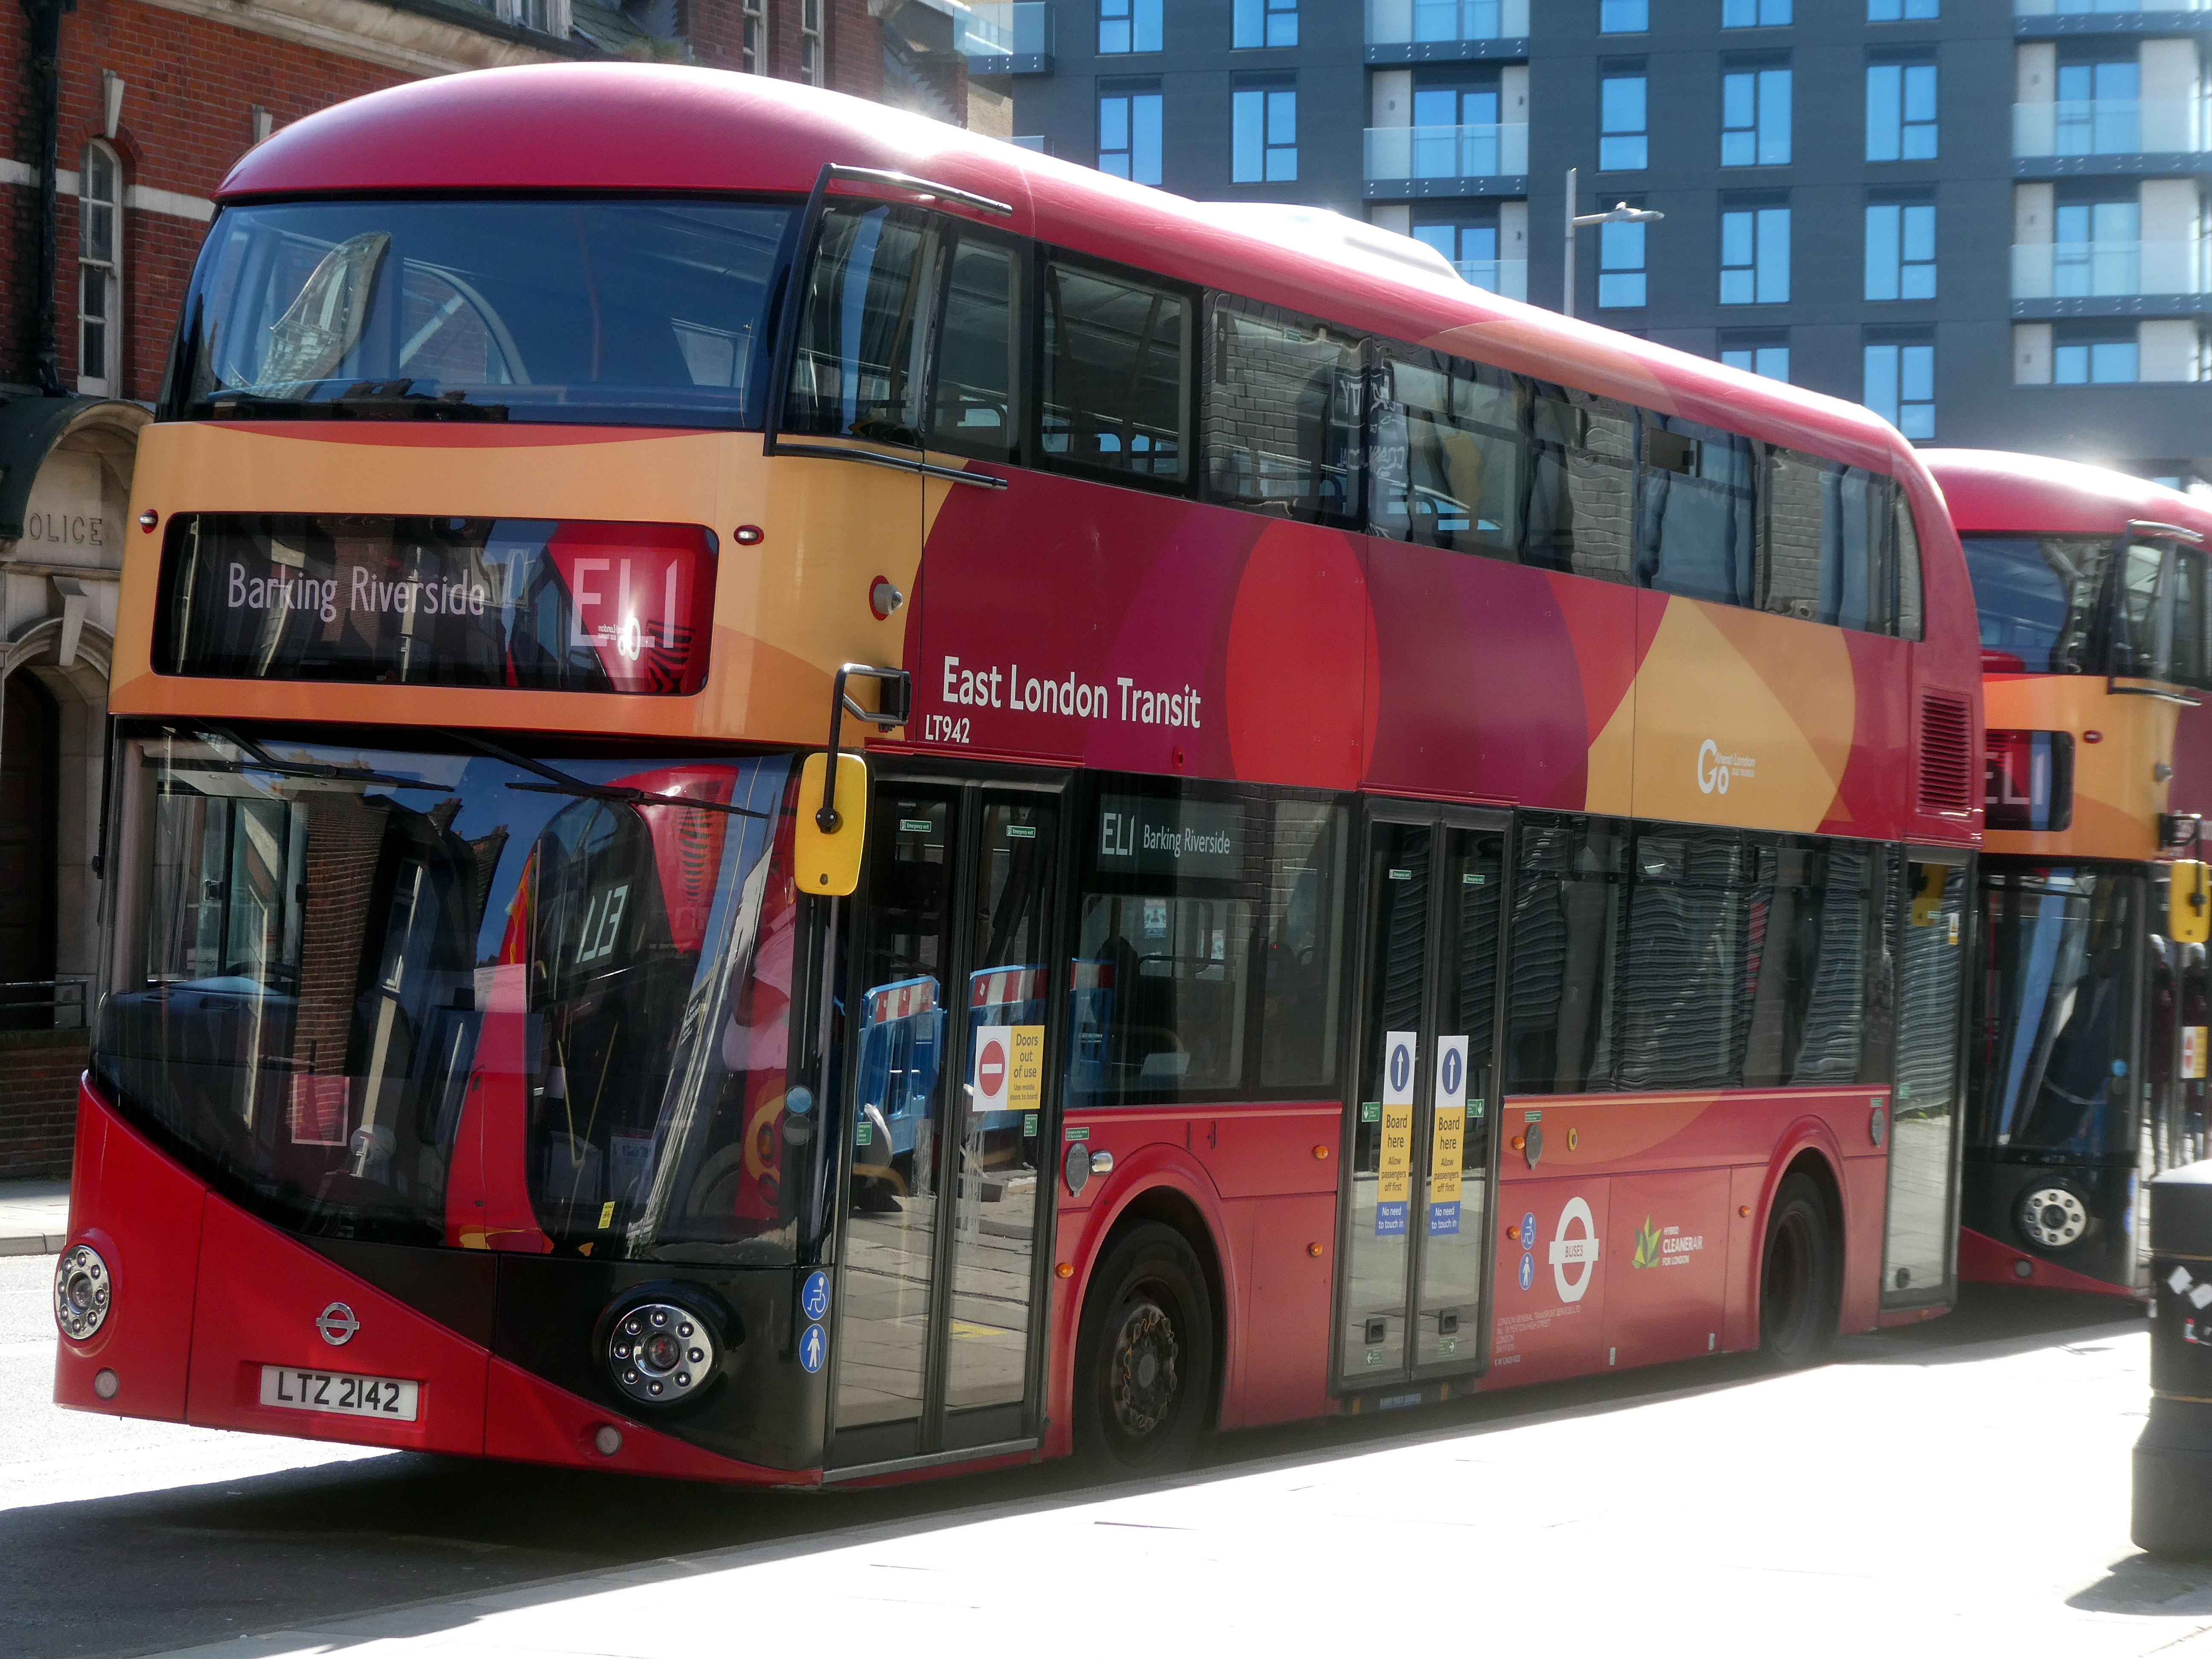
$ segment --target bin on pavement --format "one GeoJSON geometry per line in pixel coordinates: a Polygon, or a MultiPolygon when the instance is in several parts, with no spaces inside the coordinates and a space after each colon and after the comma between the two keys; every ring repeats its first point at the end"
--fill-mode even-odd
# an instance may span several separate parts
{"type": "Polygon", "coordinates": [[[2151,1183],[2149,1244],[2152,1256],[2151,1400],[2148,1422],[2133,1453],[2132,1538],[2138,1547],[2156,1555],[2212,1558],[2212,1160],[2170,1170],[2151,1183]]]}

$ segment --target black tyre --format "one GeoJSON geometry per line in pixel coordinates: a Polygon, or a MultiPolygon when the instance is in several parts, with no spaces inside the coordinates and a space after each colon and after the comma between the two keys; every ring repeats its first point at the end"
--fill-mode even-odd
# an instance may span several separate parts
{"type": "Polygon", "coordinates": [[[1840,1273],[1826,1199],[1816,1183],[1802,1174],[1786,1176],[1778,1189],[1766,1231],[1760,1281],[1761,1352],[1778,1368],[1792,1369],[1814,1364],[1826,1352],[1837,1328],[1840,1273]]]}
{"type": "Polygon", "coordinates": [[[1097,1468],[1127,1474],[1158,1473],[1180,1468],[1188,1460],[1204,1429],[1212,1399],[1214,1340],[1212,1309],[1201,1264],[1182,1235],[1166,1225],[1147,1223],[1133,1229],[1115,1244],[1101,1264],[1086,1297],[1075,1352],[1074,1429],[1079,1455],[1097,1468]]]}

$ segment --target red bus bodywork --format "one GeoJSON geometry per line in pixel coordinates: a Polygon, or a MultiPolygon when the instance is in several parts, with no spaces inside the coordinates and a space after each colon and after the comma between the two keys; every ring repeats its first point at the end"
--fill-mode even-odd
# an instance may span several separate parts
{"type": "MultiPolygon", "coordinates": [[[[1126,771],[1971,848],[1981,815],[1952,775],[1979,749],[1979,682],[1966,570],[1931,477],[1908,444],[1868,411],[1442,281],[1293,252],[1212,222],[1204,207],[944,127],[762,78],[639,66],[577,66],[471,74],[398,88],[304,119],[247,155],[219,193],[223,206],[315,197],[563,191],[808,193],[827,161],[921,176],[1012,204],[996,226],[1042,242],[1802,449],[1899,479],[1917,531],[1926,617],[1921,641],[1855,632],[1054,474],[967,462],[1007,482],[1000,494],[930,482],[915,550],[815,547],[748,501],[726,500],[720,528],[757,517],[793,567],[845,559],[856,580],[824,636],[799,649],[751,623],[787,572],[726,557],[715,591],[716,655],[703,696],[615,705],[578,694],[191,681],[153,671],[153,540],[133,544],[111,707],[121,716],[411,724],[817,744],[839,660],[902,661],[915,677],[915,721],[874,753],[1126,771]],[[1698,755],[1717,722],[1741,716],[1771,787],[1716,796],[1698,755]],[[889,623],[857,605],[877,562],[911,601],[889,623]],[[1048,687],[1102,688],[1113,718],[1068,719],[1048,687]],[[1958,711],[1925,753],[1923,711],[1958,711]]],[[[242,1428],[732,1480],[818,1481],[819,1461],[757,1465],[711,1453],[493,1352],[501,1257],[533,1248],[520,1236],[392,1268],[379,1287],[191,1176],[88,1086],[82,1104],[71,1231],[114,1264],[116,1311],[94,1343],[63,1343],[56,1397],[74,1407],[242,1428]],[[422,1379],[436,1407],[410,1428],[270,1411],[252,1393],[258,1363],[335,1364],[310,1318],[334,1301],[364,1316],[342,1360],[349,1370],[422,1379]]],[[[1492,1220],[1516,1228],[1492,1272],[1493,1387],[1757,1345],[1760,1247],[1777,1185],[1788,1170],[1814,1170],[1839,1203],[1844,1330],[1884,1320],[1880,1300],[1888,1089],[1863,1086],[1506,1099],[1501,1139],[1540,1109],[1546,1151],[1500,1150],[1492,1220]],[[1516,1273],[1524,1215],[1550,1241],[1573,1200],[1603,1253],[1569,1304],[1547,1261],[1526,1288],[1516,1273]],[[1638,1222],[1659,1216],[1696,1249],[1674,1273],[1631,1276],[1638,1222]]],[[[1217,1420],[1230,1428],[1391,1403],[1331,1390],[1328,1358],[1345,1102],[1300,1102],[1069,1111],[1113,1170],[1057,1203],[1042,1455],[1070,1449],[1069,1375],[1085,1289],[1115,1224],[1139,1214],[1182,1226],[1212,1276],[1223,1345],[1217,1420]]],[[[141,465],[134,514],[377,500],[434,454],[480,467],[493,513],[535,489],[574,495],[540,517],[684,519],[617,507],[629,455],[665,435],[617,428],[239,422],[169,428],[159,465],[141,465]],[[238,481],[234,503],[196,480],[238,481]]]]}

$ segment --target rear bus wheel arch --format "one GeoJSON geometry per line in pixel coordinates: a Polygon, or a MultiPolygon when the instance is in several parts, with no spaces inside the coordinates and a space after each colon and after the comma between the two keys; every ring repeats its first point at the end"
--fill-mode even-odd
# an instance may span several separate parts
{"type": "Polygon", "coordinates": [[[1085,1434],[1080,1424],[1090,1380],[1085,1376],[1085,1339],[1098,1315],[1097,1302],[1114,1295],[1115,1287],[1104,1282],[1107,1273],[1127,1240],[1140,1231],[1168,1230],[1188,1254],[1195,1270],[1193,1290],[1205,1299],[1208,1328],[1205,1390],[1200,1403],[1201,1433],[1217,1428],[1227,1384],[1231,1310],[1219,1247],[1202,1208],[1190,1195],[1172,1186],[1158,1185],[1133,1195],[1115,1216],[1093,1249],[1080,1280],[1083,1297],[1076,1312],[1068,1382],[1070,1405],[1078,1422],[1075,1433],[1078,1456],[1085,1455],[1085,1434]]]}
{"type": "Polygon", "coordinates": [[[1808,1147],[1795,1155],[1771,1189],[1762,1212],[1757,1275],[1753,1287],[1760,1352],[1774,1364],[1789,1369],[1817,1363],[1826,1353],[1840,1326],[1845,1260],[1844,1221],[1842,1191],[1832,1165],[1818,1149],[1808,1147]]]}

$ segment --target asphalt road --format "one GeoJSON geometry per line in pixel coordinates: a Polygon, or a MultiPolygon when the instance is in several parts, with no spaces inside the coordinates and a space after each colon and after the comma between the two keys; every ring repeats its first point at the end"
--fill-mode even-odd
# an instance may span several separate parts
{"type": "MultiPolygon", "coordinates": [[[[69,1413],[51,1406],[50,1257],[0,1260],[0,1654],[16,1659],[144,1654],[311,1628],[394,1607],[539,1584],[623,1567],[775,1546],[778,1561],[830,1555],[860,1539],[931,1537],[981,1516],[1069,1517],[1109,1498],[1062,1465],[869,1493],[763,1494],[619,1477],[382,1453],[69,1413]]],[[[1724,1407],[1704,1431],[1725,1434],[1729,1402],[1784,1400],[1750,1359],[1733,1356],[1403,1413],[1237,1435],[1213,1444],[1206,1471],[1160,1490],[1231,1492],[1306,1468],[1352,1468],[1367,1455],[1470,1444],[1516,1425],[1619,1419],[1610,1432],[1625,1433],[1654,1402],[1715,1399],[1724,1407]]],[[[1973,1353],[2029,1354],[2117,1340],[2139,1351],[2141,1333],[2112,1322],[2110,1305],[2030,1293],[1979,1298],[1951,1320],[1841,1345],[1831,1388],[1850,1388],[1856,1367],[1870,1385],[1973,1353]]],[[[2140,1382],[2120,1378],[2097,1397],[2140,1406],[2140,1382]]],[[[1329,1555],[1355,1559],[1358,1539],[1333,1538],[1329,1555]]],[[[719,1652],[744,1628],[742,1620],[708,1642],[719,1652]]],[[[1972,1420],[1960,1421],[1962,1437],[1986,1438],[1972,1420]]],[[[1577,1480],[1592,1506],[1609,1500],[1577,1480]]],[[[276,1650],[249,1641],[231,1653],[276,1650]]]]}

